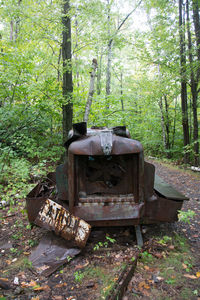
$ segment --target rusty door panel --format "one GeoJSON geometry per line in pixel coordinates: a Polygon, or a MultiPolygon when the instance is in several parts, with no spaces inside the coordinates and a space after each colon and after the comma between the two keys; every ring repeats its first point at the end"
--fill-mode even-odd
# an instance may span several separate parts
{"type": "Polygon", "coordinates": [[[145,205],[145,212],[143,220],[144,223],[169,222],[173,222],[178,221],[178,212],[181,208],[183,203],[183,201],[175,201],[160,197],[156,197],[158,198],[152,201],[147,201],[145,205]]]}

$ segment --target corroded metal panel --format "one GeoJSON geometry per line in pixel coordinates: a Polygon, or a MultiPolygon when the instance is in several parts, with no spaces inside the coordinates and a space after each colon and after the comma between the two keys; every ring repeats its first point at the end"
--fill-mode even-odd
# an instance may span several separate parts
{"type": "Polygon", "coordinates": [[[67,240],[75,240],[76,244],[80,247],[84,247],[89,236],[90,232],[91,226],[83,220],[70,214],[64,207],[53,201],[49,199],[47,199],[39,212],[37,217],[34,223],[49,230],[53,230],[56,234],[61,236],[67,240]]]}
{"type": "Polygon", "coordinates": [[[47,198],[51,198],[52,200],[55,198],[55,194],[56,176],[55,172],[53,172],[48,174],[46,179],[36,185],[29,193],[26,197],[26,207],[28,215],[29,222],[34,223],[35,220],[42,206],[47,198]]]}
{"type": "Polygon", "coordinates": [[[98,196],[91,195],[87,197],[79,197],[78,207],[79,206],[85,205],[87,204],[92,205],[90,204],[97,205],[105,205],[122,204],[135,204],[134,194],[128,194],[126,195],[116,195],[98,196]]]}
{"type": "Polygon", "coordinates": [[[65,163],[58,166],[57,165],[56,172],[56,186],[58,193],[58,198],[64,201],[67,201],[68,199],[68,188],[67,171],[67,163],[65,163]]]}
{"type": "Polygon", "coordinates": [[[153,223],[166,222],[173,222],[178,221],[178,211],[182,209],[181,208],[183,203],[183,201],[176,201],[167,199],[160,196],[158,196],[153,199],[145,203],[145,212],[143,218],[143,223],[149,224],[153,223]]]}
{"type": "Polygon", "coordinates": [[[80,253],[81,249],[74,246],[72,242],[62,239],[51,232],[49,232],[44,234],[38,246],[34,249],[28,259],[32,262],[32,266],[35,268],[36,272],[42,276],[48,276],[52,274],[56,270],[65,263],[69,262],[74,257],[80,253]]]}
{"type": "Polygon", "coordinates": [[[108,220],[115,221],[121,221],[122,225],[124,220],[131,220],[132,224],[133,225],[138,224],[138,220],[143,216],[144,208],[144,204],[142,203],[140,204],[134,204],[130,205],[122,204],[115,204],[108,206],[97,205],[83,206],[76,206],[74,210],[74,214],[82,218],[88,222],[93,222],[95,221],[97,226],[99,226],[98,223],[102,224],[101,221],[110,221],[108,220]]]}
{"type": "Polygon", "coordinates": [[[184,196],[183,194],[178,191],[173,187],[167,183],[163,180],[162,179],[162,178],[157,175],[155,175],[155,179],[154,188],[156,191],[157,192],[165,198],[179,201],[178,200],[182,201],[185,200],[189,200],[189,198],[184,196]]]}

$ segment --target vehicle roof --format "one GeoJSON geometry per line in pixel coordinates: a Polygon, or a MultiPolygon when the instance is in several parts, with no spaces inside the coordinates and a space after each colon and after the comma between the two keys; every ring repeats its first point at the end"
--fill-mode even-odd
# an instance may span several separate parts
{"type": "MultiPolygon", "coordinates": [[[[68,149],[69,153],[71,153],[77,155],[104,155],[101,145],[100,135],[92,135],[90,136],[84,136],[75,141],[70,144],[68,149]]],[[[128,154],[139,153],[143,152],[143,148],[141,143],[139,141],[131,139],[126,137],[118,136],[114,134],[112,134],[112,150],[110,154],[111,155],[117,155],[128,154]]]]}

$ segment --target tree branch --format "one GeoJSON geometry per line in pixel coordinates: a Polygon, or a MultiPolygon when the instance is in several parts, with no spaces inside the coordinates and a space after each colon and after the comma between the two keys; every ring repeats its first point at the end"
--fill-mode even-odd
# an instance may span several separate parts
{"type": "Polygon", "coordinates": [[[124,19],[119,25],[117,29],[111,38],[109,42],[110,43],[112,43],[113,39],[118,33],[121,28],[127,20],[132,14],[140,5],[142,1],[143,0],[140,0],[136,6],[124,19]]]}

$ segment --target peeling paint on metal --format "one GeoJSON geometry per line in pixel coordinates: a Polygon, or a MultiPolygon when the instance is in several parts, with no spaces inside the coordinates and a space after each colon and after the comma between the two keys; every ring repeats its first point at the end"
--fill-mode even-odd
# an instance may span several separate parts
{"type": "Polygon", "coordinates": [[[34,223],[49,230],[53,230],[58,235],[62,236],[65,240],[70,240],[74,239],[76,243],[79,247],[84,247],[88,238],[90,233],[91,227],[88,223],[83,220],[79,218],[74,216],[70,213],[63,207],[55,202],[49,199],[47,199],[39,212],[37,217],[34,223]]]}

